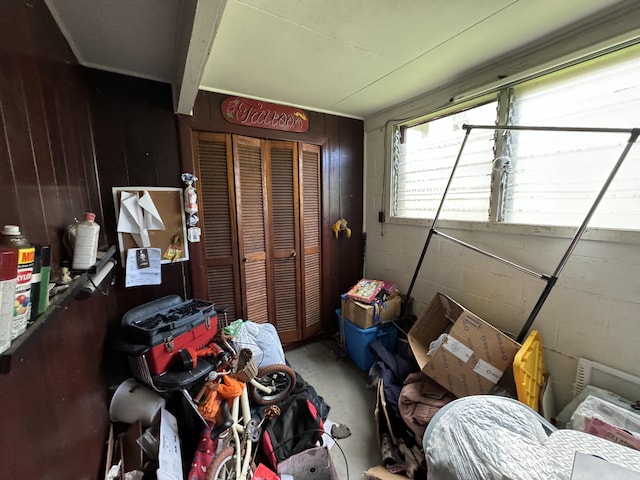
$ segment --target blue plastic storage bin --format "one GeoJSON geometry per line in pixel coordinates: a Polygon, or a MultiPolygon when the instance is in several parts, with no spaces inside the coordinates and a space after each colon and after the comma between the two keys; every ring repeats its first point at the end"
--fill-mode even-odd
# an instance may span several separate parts
{"type": "Polygon", "coordinates": [[[366,329],[361,329],[350,321],[340,318],[341,323],[344,329],[345,342],[348,354],[360,370],[368,371],[376,359],[376,356],[369,350],[369,344],[375,340],[380,340],[387,349],[394,352],[397,338],[397,332],[396,327],[392,324],[374,326],[366,329]]]}

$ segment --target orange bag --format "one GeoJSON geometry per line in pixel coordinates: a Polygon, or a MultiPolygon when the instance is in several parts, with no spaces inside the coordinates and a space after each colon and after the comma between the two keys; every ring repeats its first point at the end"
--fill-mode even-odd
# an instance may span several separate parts
{"type": "Polygon", "coordinates": [[[217,391],[218,391],[221,397],[225,399],[230,400],[237,397],[241,395],[245,387],[244,383],[226,374],[223,378],[223,383],[219,384],[217,391]]]}
{"type": "Polygon", "coordinates": [[[204,419],[210,422],[214,422],[220,406],[220,401],[217,390],[218,383],[210,385],[208,381],[196,399],[197,402],[204,392],[207,392],[203,402],[198,405],[198,410],[204,419]]]}

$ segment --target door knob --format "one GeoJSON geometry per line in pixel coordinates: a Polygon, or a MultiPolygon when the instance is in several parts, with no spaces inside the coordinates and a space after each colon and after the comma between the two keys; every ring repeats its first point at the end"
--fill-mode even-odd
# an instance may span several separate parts
{"type": "Polygon", "coordinates": [[[294,250],[292,250],[290,255],[291,257],[295,257],[296,255],[296,251],[294,250]]]}

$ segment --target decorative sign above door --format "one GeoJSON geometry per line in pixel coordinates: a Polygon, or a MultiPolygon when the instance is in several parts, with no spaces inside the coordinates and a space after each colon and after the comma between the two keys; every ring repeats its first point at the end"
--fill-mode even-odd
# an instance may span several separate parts
{"type": "Polygon", "coordinates": [[[226,120],[232,123],[247,126],[302,133],[307,131],[308,127],[308,117],[306,112],[298,108],[286,106],[240,97],[231,97],[226,99],[222,103],[221,108],[223,116],[226,120]]]}

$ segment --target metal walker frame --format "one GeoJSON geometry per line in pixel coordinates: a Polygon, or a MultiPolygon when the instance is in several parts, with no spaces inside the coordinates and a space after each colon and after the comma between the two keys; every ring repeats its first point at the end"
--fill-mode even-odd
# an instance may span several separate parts
{"type": "Polygon", "coordinates": [[[457,244],[505,264],[534,277],[545,281],[546,285],[516,339],[518,343],[522,343],[570,257],[582,236],[598,206],[631,148],[640,135],[640,128],[593,128],[571,127],[521,126],[497,125],[470,125],[464,124],[462,127],[466,132],[436,213],[432,223],[407,293],[406,298],[408,302],[432,237],[438,235],[457,244]],[[436,229],[436,225],[447,194],[470,133],[474,129],[548,131],[607,133],[629,133],[629,138],[623,150],[604,183],[581,224],[575,233],[563,256],[554,270],[552,274],[539,273],[451,236],[436,229]]]}

